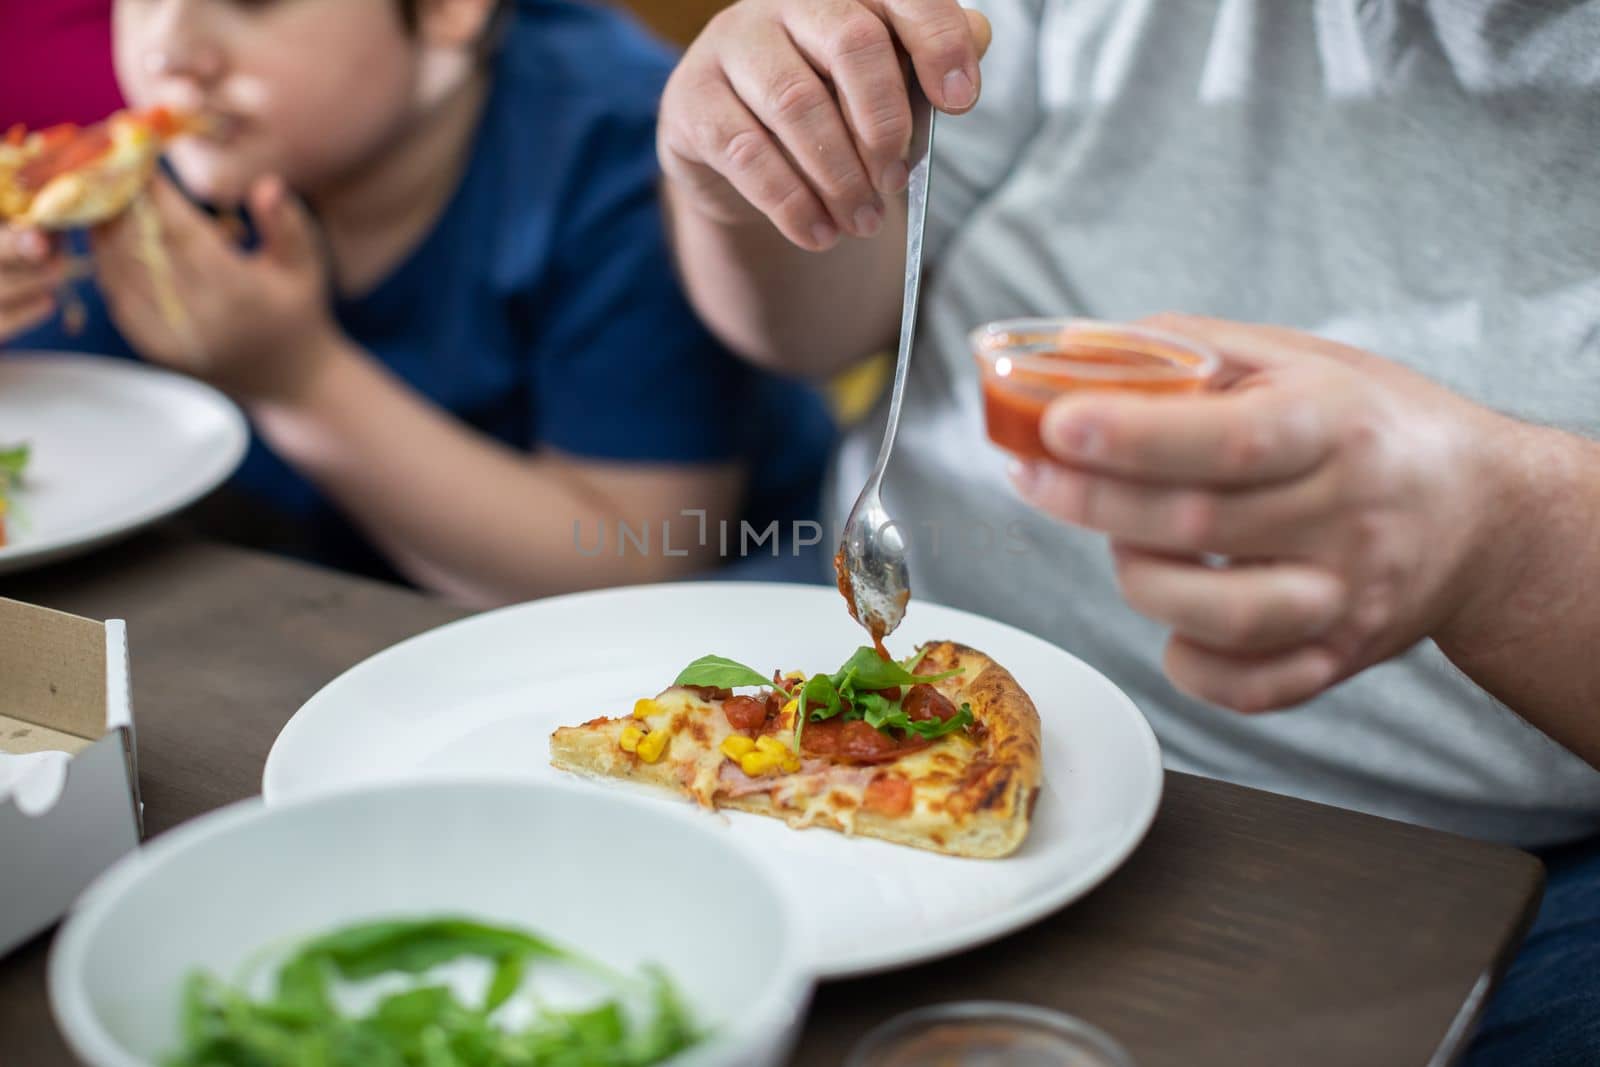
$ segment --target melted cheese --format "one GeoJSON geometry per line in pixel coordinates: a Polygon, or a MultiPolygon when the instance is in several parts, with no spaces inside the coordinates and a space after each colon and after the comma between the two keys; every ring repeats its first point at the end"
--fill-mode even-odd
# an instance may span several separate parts
{"type": "Polygon", "coordinates": [[[928,748],[912,753],[889,765],[894,771],[913,782],[913,811],[920,813],[941,813],[951,790],[960,783],[977,752],[976,744],[964,734],[958,733],[947,736],[928,748]]]}
{"type": "Polygon", "coordinates": [[[190,318],[178,293],[175,271],[162,239],[159,216],[147,196],[141,193],[128,206],[137,230],[136,256],[149,272],[153,291],[161,317],[185,350],[186,355],[197,362],[203,360],[204,354],[190,318]]]}
{"type": "Polygon", "coordinates": [[[776,780],[771,794],[775,805],[783,811],[786,823],[795,828],[804,828],[818,824],[837,825],[847,834],[854,832],[856,817],[863,805],[865,792],[870,779],[853,768],[837,767],[827,771],[791,774],[776,780]]]}
{"type": "Polygon", "coordinates": [[[688,689],[670,688],[655,698],[660,710],[645,720],[652,729],[670,729],[674,736],[673,761],[684,775],[684,786],[698,803],[713,808],[722,764],[727,759],[721,751],[722,741],[735,732],[721,711],[720,702],[705,702],[688,689]]]}

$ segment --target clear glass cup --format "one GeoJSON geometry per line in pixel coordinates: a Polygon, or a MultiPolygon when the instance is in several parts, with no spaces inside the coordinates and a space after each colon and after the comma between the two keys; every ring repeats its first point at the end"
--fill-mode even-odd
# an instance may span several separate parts
{"type": "Polygon", "coordinates": [[[973,1001],[932,1006],[900,1015],[874,1029],[853,1050],[844,1067],[1137,1067],[1129,1053],[1104,1032],[1076,1018],[1038,1006],[1016,1003],[973,1001]]]}
{"type": "Polygon", "coordinates": [[[1193,393],[1204,389],[1216,374],[1222,361],[1213,349],[1192,340],[1145,327],[1074,318],[1022,318],[989,322],[970,333],[971,346],[979,367],[988,437],[996,444],[1021,458],[1047,458],[1040,435],[1040,421],[1049,403],[1064,393],[1088,390],[1116,390],[1155,394],[1193,393]]]}

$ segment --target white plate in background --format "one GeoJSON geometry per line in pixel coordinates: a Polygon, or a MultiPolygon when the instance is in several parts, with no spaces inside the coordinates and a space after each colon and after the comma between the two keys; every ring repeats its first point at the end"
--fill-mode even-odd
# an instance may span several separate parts
{"type": "Polygon", "coordinates": [[[8,543],[0,549],[0,573],[16,571],[89,550],[183,509],[222,483],[242,461],[250,438],[246,420],[235,404],[217,390],[195,380],[131,360],[59,353],[0,352],[0,448],[27,441],[32,451],[23,486],[15,493],[7,524],[8,543]]]}

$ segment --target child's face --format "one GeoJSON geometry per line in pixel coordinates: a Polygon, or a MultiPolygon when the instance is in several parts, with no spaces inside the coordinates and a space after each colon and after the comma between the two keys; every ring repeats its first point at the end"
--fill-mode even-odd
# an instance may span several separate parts
{"type": "Polygon", "coordinates": [[[380,154],[385,144],[415,118],[423,48],[405,30],[396,0],[117,0],[115,11],[115,56],[118,79],[131,106],[162,105],[197,113],[209,123],[205,133],[175,142],[168,155],[185,185],[200,198],[221,203],[238,202],[254,178],[266,173],[278,173],[292,186],[311,192],[355,171],[380,154]]]}

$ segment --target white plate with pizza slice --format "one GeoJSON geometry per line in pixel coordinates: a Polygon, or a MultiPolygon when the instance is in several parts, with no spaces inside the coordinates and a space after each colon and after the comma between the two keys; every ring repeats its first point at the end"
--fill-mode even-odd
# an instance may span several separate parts
{"type": "Polygon", "coordinates": [[[248,425],[239,408],[219,391],[184,376],[125,359],[56,353],[0,352],[0,450],[27,445],[27,465],[12,492],[5,518],[6,540],[0,551],[0,573],[22,570],[79,553],[131,533],[185,507],[215,488],[238,467],[249,443],[248,425]]]}
{"type": "MultiPolygon", "coordinates": [[[[637,700],[669,688],[686,665],[711,653],[770,671],[834,672],[861,646],[863,633],[848,617],[837,592],[827,587],[752,583],[685,583],[626,588],[546,599],[462,620],[388,648],[332,681],[297,712],[274,743],[262,787],[268,804],[399,779],[471,775],[541,779],[567,776],[549,763],[551,732],[603,716],[627,716],[637,700]]],[[[1159,804],[1163,780],[1159,744],[1138,708],[1106,678],[1071,654],[1018,629],[959,610],[913,600],[904,622],[888,643],[897,656],[926,641],[954,640],[982,651],[1008,670],[1036,705],[1041,723],[1042,780],[1029,834],[1017,851],[1003,859],[958,858],[824,829],[794,829],[777,819],[734,810],[705,814],[777,870],[812,951],[814,972],[823,979],[859,975],[916,963],[984,943],[1032,923],[1088,892],[1127,859],[1147,831],[1159,804]]],[[[685,799],[627,782],[579,779],[587,789],[636,791],[670,805],[685,799]]],[[[640,902],[648,907],[651,871],[638,871],[640,902]]],[[[707,893],[717,892],[717,871],[704,872],[707,893]]],[[[506,848],[516,848],[516,826],[506,826],[506,848]]]]}

